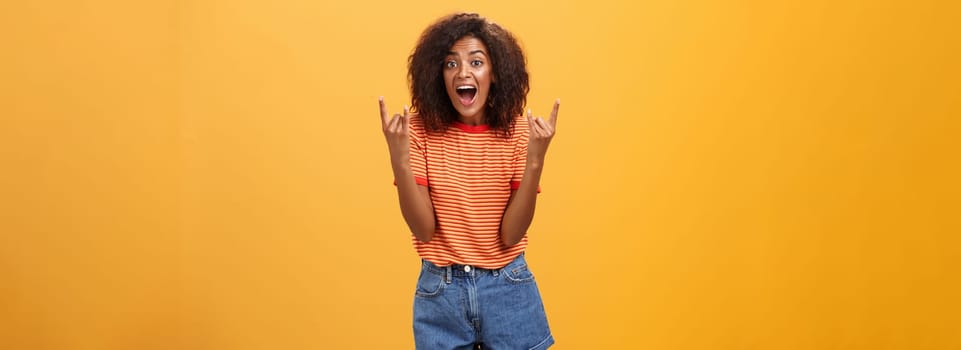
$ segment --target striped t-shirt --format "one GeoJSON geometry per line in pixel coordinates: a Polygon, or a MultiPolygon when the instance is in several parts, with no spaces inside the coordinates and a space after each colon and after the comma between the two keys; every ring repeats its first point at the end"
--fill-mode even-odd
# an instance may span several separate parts
{"type": "Polygon", "coordinates": [[[428,186],[437,223],[434,237],[427,244],[413,237],[413,243],[420,257],[439,266],[462,264],[492,269],[503,267],[524,251],[528,240],[526,235],[515,245],[507,247],[500,240],[500,226],[512,189],[518,189],[525,170],[529,132],[527,120],[520,115],[516,120],[514,130],[509,139],[496,135],[494,130],[485,125],[473,126],[455,121],[445,132],[427,132],[420,117],[412,115],[410,119],[410,157],[413,174],[417,184],[428,186]]]}

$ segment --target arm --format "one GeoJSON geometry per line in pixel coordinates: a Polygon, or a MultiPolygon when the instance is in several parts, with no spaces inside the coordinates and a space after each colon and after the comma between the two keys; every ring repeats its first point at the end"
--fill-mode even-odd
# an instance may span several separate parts
{"type": "Polygon", "coordinates": [[[501,241],[506,246],[512,246],[520,241],[524,236],[532,221],[536,204],[537,191],[542,171],[547,148],[555,132],[556,123],[560,100],[556,100],[550,118],[548,122],[539,117],[533,118],[529,109],[527,117],[530,129],[527,158],[525,168],[524,176],[518,189],[513,191],[510,198],[501,223],[501,241]]]}
{"type": "Polygon", "coordinates": [[[397,187],[398,195],[402,214],[411,231],[417,239],[423,242],[427,242],[431,240],[435,232],[435,218],[428,187],[416,184],[410,163],[409,118],[409,111],[407,107],[404,108],[404,115],[396,114],[390,119],[382,96],[379,101],[383,131],[387,140],[391,159],[392,168],[397,187]]]}
{"type": "Polygon", "coordinates": [[[504,216],[501,223],[501,241],[506,246],[512,246],[520,241],[524,236],[532,221],[536,204],[537,189],[541,171],[541,165],[533,165],[529,159],[525,169],[525,174],[518,189],[512,191],[504,216]]]}
{"type": "MultiPolygon", "coordinates": [[[[435,232],[435,220],[434,213],[429,193],[428,187],[416,184],[408,162],[406,165],[401,166],[393,165],[394,173],[397,184],[398,195],[402,214],[407,224],[411,231],[417,239],[423,242],[429,242],[432,238],[435,232]]],[[[392,161],[392,165],[397,163],[392,161]]]]}

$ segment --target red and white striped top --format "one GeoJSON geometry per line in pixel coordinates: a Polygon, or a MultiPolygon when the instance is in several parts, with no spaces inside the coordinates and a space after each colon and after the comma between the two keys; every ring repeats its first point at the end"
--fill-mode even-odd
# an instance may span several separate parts
{"type": "Polygon", "coordinates": [[[500,240],[500,224],[512,190],[518,188],[525,170],[529,132],[526,118],[518,115],[514,131],[509,139],[498,135],[486,125],[472,126],[458,122],[451,125],[446,132],[438,133],[426,132],[421,118],[413,114],[410,119],[410,142],[411,164],[415,180],[419,185],[428,186],[437,222],[436,231],[431,241],[424,243],[413,237],[413,243],[420,257],[439,266],[463,264],[492,269],[503,267],[524,251],[528,241],[526,234],[517,244],[506,248],[500,240]]]}

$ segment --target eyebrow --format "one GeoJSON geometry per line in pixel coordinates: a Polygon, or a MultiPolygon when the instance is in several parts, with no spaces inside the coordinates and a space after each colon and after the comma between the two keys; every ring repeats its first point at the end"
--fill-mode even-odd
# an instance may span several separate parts
{"type": "MultiPolygon", "coordinates": [[[[482,54],[486,56],[486,52],[485,52],[482,50],[474,50],[469,52],[469,55],[477,54],[478,53],[482,54]]],[[[448,55],[458,56],[458,53],[453,51],[450,51],[449,50],[448,55]]]]}

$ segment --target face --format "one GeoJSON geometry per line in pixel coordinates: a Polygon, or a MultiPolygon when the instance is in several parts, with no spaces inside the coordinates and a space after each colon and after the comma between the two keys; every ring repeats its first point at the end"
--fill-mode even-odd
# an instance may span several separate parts
{"type": "Polygon", "coordinates": [[[493,73],[487,49],[482,41],[473,37],[464,37],[454,43],[444,62],[443,73],[447,92],[455,109],[459,112],[462,118],[473,119],[483,122],[484,113],[490,86],[493,81],[493,73]]]}

